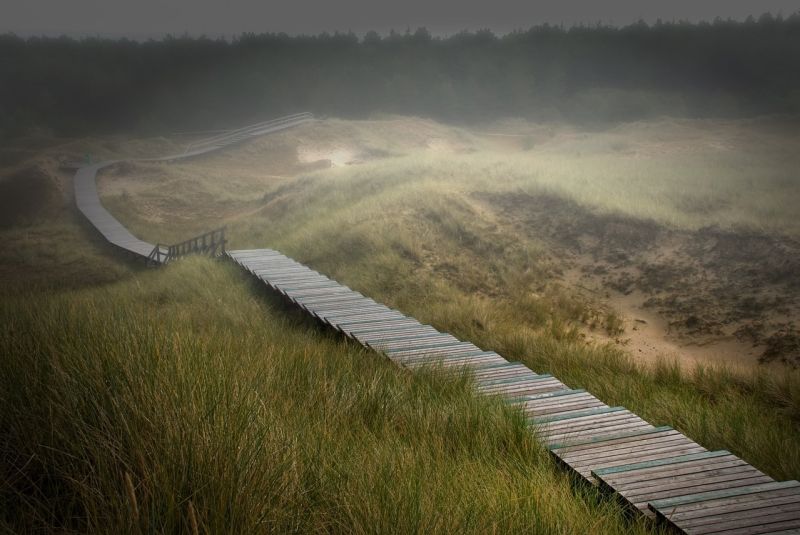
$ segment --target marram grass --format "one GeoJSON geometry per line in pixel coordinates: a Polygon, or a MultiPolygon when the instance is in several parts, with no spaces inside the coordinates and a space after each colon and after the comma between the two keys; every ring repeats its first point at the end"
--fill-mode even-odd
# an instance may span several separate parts
{"type": "Polygon", "coordinates": [[[0,426],[1,430],[0,526],[7,531],[116,533],[163,532],[214,533],[323,532],[346,533],[603,533],[650,532],[645,525],[627,519],[619,506],[574,483],[552,461],[521,420],[498,400],[477,398],[470,393],[468,376],[446,380],[434,372],[410,373],[319,328],[267,296],[232,265],[195,258],[103,288],[42,296],[35,302],[20,298],[5,299],[0,306],[3,328],[0,338],[0,426]]]}

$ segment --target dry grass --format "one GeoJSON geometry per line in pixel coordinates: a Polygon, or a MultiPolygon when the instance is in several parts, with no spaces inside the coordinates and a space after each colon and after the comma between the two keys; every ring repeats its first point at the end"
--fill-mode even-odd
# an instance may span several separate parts
{"type": "Polygon", "coordinates": [[[593,491],[574,487],[527,431],[522,418],[508,411],[499,401],[474,398],[465,378],[449,381],[432,374],[412,375],[371,354],[331,337],[262,295],[233,265],[194,259],[101,289],[2,301],[0,312],[5,329],[0,337],[1,440],[0,527],[13,531],[256,533],[260,532],[437,533],[467,532],[614,533],[650,531],[643,525],[627,521],[618,505],[597,499],[593,491]]]}
{"type": "MultiPolygon", "coordinates": [[[[269,298],[231,265],[194,258],[155,272],[138,270],[98,252],[74,218],[65,218],[2,231],[17,241],[36,233],[23,254],[4,252],[4,290],[26,283],[26,272],[37,266],[52,286],[4,291],[0,345],[1,450],[0,528],[19,531],[374,532],[476,532],[605,533],[649,531],[652,527],[627,520],[617,505],[574,483],[554,465],[517,416],[495,401],[472,397],[466,378],[448,382],[435,374],[410,375],[367,352],[345,344],[269,298]],[[85,281],[74,286],[59,278],[65,256],[85,281]],[[73,247],[49,258],[45,253],[59,236],[73,247]],[[89,289],[92,280],[108,284],[89,289]]],[[[764,200],[746,194],[750,171],[770,182],[766,194],[792,201],[790,138],[754,123],[737,139],[739,124],[653,123],[590,136],[565,129],[506,124],[490,128],[528,128],[521,139],[498,139],[413,119],[368,123],[327,122],[254,142],[210,158],[174,165],[135,164],[103,178],[107,204],[141,237],[167,242],[225,223],[236,247],[275,247],[360,291],[438,327],[594,393],[608,404],[623,404],[657,425],[671,424],[708,448],[727,448],[779,479],[799,478],[800,375],[788,369],[784,375],[700,368],[688,372],[669,362],[646,369],[612,347],[587,346],[577,328],[588,321],[616,330],[615,317],[556,282],[558,270],[541,242],[502,226],[495,212],[476,200],[475,192],[555,191],[601,210],[617,210],[691,228],[713,221],[798,232],[786,203],[759,209],[764,200]],[[362,164],[320,170],[295,158],[294,146],[339,148],[344,139],[360,150],[362,164]],[[697,150],[696,140],[679,150],[678,141],[704,128],[703,139],[732,138],[726,158],[697,150]],[[701,206],[685,206],[694,183],[701,206]],[[605,179],[603,188],[585,178],[594,171],[605,179]],[[661,190],[641,186],[643,176],[664,186],[661,190]],[[752,149],[739,161],[730,154],[752,149]]]]}

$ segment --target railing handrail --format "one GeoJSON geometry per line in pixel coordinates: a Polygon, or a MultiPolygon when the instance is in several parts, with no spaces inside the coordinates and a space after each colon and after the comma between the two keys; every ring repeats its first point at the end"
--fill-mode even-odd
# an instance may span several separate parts
{"type": "Polygon", "coordinates": [[[258,123],[229,131],[207,138],[190,143],[185,150],[186,154],[192,149],[213,144],[234,136],[246,134],[261,129],[282,124],[313,118],[312,112],[302,112],[258,123]]]}
{"type": "Polygon", "coordinates": [[[186,255],[194,253],[209,253],[215,257],[225,252],[225,245],[227,242],[225,235],[226,227],[224,226],[219,228],[211,230],[178,243],[170,245],[157,244],[149,255],[147,260],[148,264],[165,264],[171,261],[186,255]]]}
{"type": "Polygon", "coordinates": [[[191,143],[187,148],[186,152],[193,148],[210,145],[221,142],[229,138],[239,135],[246,135],[257,130],[312,118],[313,116],[308,112],[297,114],[252,125],[238,129],[229,131],[225,133],[191,143]]]}

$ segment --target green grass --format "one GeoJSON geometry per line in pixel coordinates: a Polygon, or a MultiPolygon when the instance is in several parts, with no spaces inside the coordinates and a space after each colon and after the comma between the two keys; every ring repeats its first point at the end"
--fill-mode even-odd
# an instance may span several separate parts
{"type": "MultiPolygon", "coordinates": [[[[628,520],[614,501],[602,499],[557,468],[520,419],[495,400],[474,398],[465,377],[450,382],[434,373],[411,375],[319,328],[277,302],[232,265],[193,258],[154,272],[138,269],[108,254],[73,217],[2,231],[19,246],[0,255],[5,271],[0,325],[0,420],[2,456],[0,479],[0,527],[12,531],[168,532],[198,528],[198,532],[475,532],[607,533],[651,531],[653,527],[628,520]]],[[[534,142],[524,154],[478,153],[430,154],[414,149],[418,126],[431,136],[447,137],[449,129],[427,123],[362,125],[332,121],[285,138],[271,138],[185,165],[145,165],[108,178],[108,205],[138,236],[155,241],[176,241],[219,224],[227,224],[232,247],[274,247],[353,288],[460,337],[554,375],[573,388],[585,388],[608,404],[625,406],[656,425],[672,425],[708,448],[727,448],[777,479],[800,479],[800,374],[796,371],[684,369],[671,362],[645,368],[614,347],[586,345],[577,328],[592,323],[614,335],[620,319],[557,281],[560,267],[540,240],[506,224],[480,200],[480,193],[555,191],[597,210],[617,210],[690,229],[717,219],[725,224],[797,231],[784,203],[769,212],[759,209],[759,198],[745,194],[751,172],[777,185],[763,188],[790,203],[796,193],[785,189],[785,144],[766,150],[771,135],[755,135],[751,168],[732,158],[650,156],[646,163],[624,154],[651,125],[632,125],[633,132],[570,137],[556,148],[534,142]],[[311,172],[290,180],[263,178],[276,170],[258,155],[306,138],[321,144],[333,135],[352,138],[391,157],[341,169],[311,172]],[[686,193],[699,176],[708,178],[696,200],[718,209],[685,208],[686,193]],[[610,187],[592,189],[584,177],[595,169],[610,187]],[[645,173],[665,188],[652,190],[637,183],[645,173]]],[[[463,131],[450,142],[481,149],[478,139],[463,131]]],[[[655,128],[650,138],[669,134],[673,146],[681,136],[655,128]]],[[[736,124],[725,135],[738,136],[736,124]]]]}
{"type": "MultiPolygon", "coordinates": [[[[143,166],[131,182],[108,190],[108,202],[122,215],[130,214],[129,223],[139,224],[144,208],[168,219],[170,212],[197,210],[191,217],[176,218],[179,227],[171,230],[189,233],[216,218],[230,219],[234,205],[256,208],[263,194],[273,192],[275,183],[263,177],[273,171],[285,175],[295,145],[317,147],[320,153],[350,146],[357,158],[365,154],[362,164],[309,173],[310,178],[322,178],[327,209],[332,210],[343,204],[356,209],[354,199],[369,198],[371,202],[393,202],[409,196],[454,195],[472,192],[556,194],[603,213],[619,213],[685,229],[718,226],[725,228],[742,228],[798,236],[800,232],[794,209],[800,202],[796,170],[800,165],[796,119],[758,119],[743,121],[710,121],[667,119],[625,124],[600,132],[587,132],[560,125],[515,124],[479,129],[519,132],[530,136],[487,137],[465,130],[409,117],[395,121],[371,122],[328,120],[246,145],[212,157],[173,166],[143,166]],[[116,197],[124,186],[136,191],[141,203],[127,203],[116,197]],[[541,142],[528,148],[531,135],[541,142]],[[371,153],[387,156],[370,159],[371,153]]],[[[302,196],[323,193],[320,186],[302,196]]],[[[316,208],[313,215],[326,215],[316,208]]]]}
{"type": "Polygon", "coordinates": [[[520,417],[496,401],[472,396],[466,377],[448,381],[432,373],[411,374],[312,325],[269,298],[232,265],[193,259],[99,289],[40,296],[36,302],[11,297],[1,303],[0,367],[1,443],[0,526],[11,531],[168,532],[191,531],[192,517],[201,533],[251,533],[258,532],[441,533],[464,532],[613,533],[650,531],[642,525],[626,520],[620,507],[571,482],[529,433],[520,417]]]}

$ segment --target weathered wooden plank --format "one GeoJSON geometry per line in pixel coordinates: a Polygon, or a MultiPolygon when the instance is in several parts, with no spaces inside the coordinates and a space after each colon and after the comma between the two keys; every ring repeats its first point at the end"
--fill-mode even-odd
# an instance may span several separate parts
{"type": "Polygon", "coordinates": [[[409,317],[410,321],[401,319],[391,323],[365,324],[356,324],[350,325],[342,324],[332,327],[349,337],[357,340],[356,336],[358,336],[364,328],[375,327],[382,329],[390,330],[397,332],[404,330],[411,331],[418,328],[423,325],[409,317]]]}
{"type": "MultiPolygon", "coordinates": [[[[370,306],[374,306],[372,302],[361,297],[346,295],[343,298],[335,302],[338,306],[345,307],[350,306],[354,308],[360,307],[365,308],[370,306]]],[[[315,304],[308,304],[294,300],[295,304],[304,310],[310,313],[322,313],[326,311],[315,304]]]]}
{"type": "Polygon", "coordinates": [[[283,281],[288,282],[295,280],[301,280],[313,277],[324,277],[324,275],[300,265],[294,266],[287,266],[266,268],[262,265],[248,263],[244,263],[243,266],[256,276],[260,278],[278,283],[283,281]]]}
{"type": "Polygon", "coordinates": [[[485,381],[508,379],[515,377],[526,377],[532,374],[537,375],[527,367],[520,363],[510,363],[507,365],[501,365],[491,368],[487,368],[483,370],[476,370],[473,374],[472,378],[475,383],[479,384],[485,381]]]}
{"type": "Polygon", "coordinates": [[[672,427],[663,426],[645,430],[599,437],[578,442],[572,442],[568,444],[555,444],[548,449],[555,451],[569,448],[570,451],[577,451],[583,449],[590,449],[601,443],[606,443],[610,444],[626,442],[631,439],[636,439],[636,437],[660,433],[667,431],[673,431],[672,427]]]}
{"type": "Polygon", "coordinates": [[[729,457],[733,455],[726,450],[719,450],[715,451],[711,451],[698,454],[689,455],[670,460],[666,460],[650,463],[632,463],[628,465],[611,468],[597,469],[595,475],[604,477],[610,474],[619,474],[627,472],[639,471],[643,471],[666,465],[672,465],[678,462],[686,462],[699,460],[708,461],[706,460],[722,457],[729,457]]]}
{"type": "Polygon", "coordinates": [[[407,323],[388,325],[375,325],[355,326],[348,332],[354,336],[369,336],[377,334],[392,334],[417,331],[431,326],[426,325],[414,320],[413,323],[407,323]]]}
{"type": "Polygon", "coordinates": [[[318,314],[335,313],[338,311],[343,312],[352,312],[362,310],[391,310],[382,307],[378,304],[359,296],[351,294],[340,294],[342,298],[339,300],[329,302],[322,305],[314,303],[308,304],[299,301],[295,301],[296,304],[310,313],[318,314]]]}
{"type": "Polygon", "coordinates": [[[440,357],[428,361],[400,362],[405,366],[412,368],[425,367],[435,367],[472,366],[490,363],[500,363],[506,360],[495,353],[489,352],[483,352],[479,354],[465,356],[461,355],[440,357]]]}
{"type": "Polygon", "coordinates": [[[476,391],[486,395],[490,395],[496,392],[517,392],[517,395],[506,400],[511,404],[521,408],[523,406],[520,401],[529,396],[558,391],[566,388],[562,383],[548,374],[525,378],[519,381],[516,381],[494,385],[490,388],[481,388],[476,391]],[[552,386],[557,385],[561,386],[556,390],[549,388],[545,391],[540,391],[542,386],[552,386]],[[534,392],[528,393],[522,392],[531,390],[534,392]]]}
{"type": "Polygon", "coordinates": [[[350,294],[353,291],[348,288],[343,286],[338,286],[338,287],[297,290],[285,290],[280,287],[275,287],[276,290],[286,296],[293,299],[297,297],[306,297],[316,295],[350,294]]]}
{"type": "Polygon", "coordinates": [[[447,351],[442,351],[434,354],[430,354],[410,356],[404,356],[388,355],[391,360],[407,366],[414,365],[423,365],[430,362],[437,361],[441,359],[471,358],[483,356],[490,353],[479,349],[460,348],[447,351]]]}
{"type": "Polygon", "coordinates": [[[363,298],[344,303],[339,302],[327,304],[323,306],[318,305],[304,306],[302,307],[316,315],[352,314],[355,313],[381,311],[385,312],[393,310],[379,303],[375,303],[363,298]]]}
{"type": "Polygon", "coordinates": [[[359,293],[354,291],[351,295],[347,296],[333,295],[328,295],[309,297],[301,297],[296,299],[296,302],[302,306],[311,306],[350,302],[357,299],[366,300],[370,302],[375,302],[375,301],[359,293]]]}
{"type": "MultiPolygon", "coordinates": [[[[593,476],[597,470],[626,465],[636,462],[640,463],[686,455],[706,451],[702,447],[680,434],[673,434],[657,433],[657,434],[634,437],[640,439],[619,444],[605,445],[601,442],[592,450],[581,449],[576,451],[566,448],[552,452],[559,458],[574,468],[591,468],[593,476]]],[[[595,476],[604,482],[610,480],[595,476]]]]}
{"type": "Polygon", "coordinates": [[[372,319],[383,318],[381,319],[402,318],[407,317],[399,312],[389,309],[374,308],[355,310],[349,312],[345,311],[317,313],[315,310],[314,315],[321,319],[330,323],[338,323],[348,321],[354,321],[367,318],[372,319]]]}
{"type": "Polygon", "coordinates": [[[578,460],[571,460],[568,455],[563,458],[575,469],[585,469],[587,473],[591,473],[593,469],[600,467],[612,467],[626,464],[632,461],[641,462],[670,458],[681,455],[685,455],[707,451],[701,446],[690,441],[665,444],[655,443],[632,448],[624,453],[616,454],[609,452],[595,456],[597,457],[578,460]]]}
{"type": "Polygon", "coordinates": [[[635,493],[646,490],[655,486],[666,488],[674,484],[690,486],[697,481],[712,480],[717,478],[743,476],[758,471],[750,465],[739,459],[735,462],[719,463],[705,465],[698,463],[681,463],[663,467],[661,471],[652,473],[645,479],[616,479],[611,475],[603,478],[615,487],[624,488],[626,492],[635,493]]]}
{"type": "Polygon", "coordinates": [[[245,262],[243,265],[254,274],[260,278],[275,280],[285,279],[290,280],[294,278],[301,278],[311,276],[324,276],[299,264],[276,266],[271,263],[269,268],[264,264],[245,262]]]}
{"type": "MultiPolygon", "coordinates": [[[[282,292],[299,291],[315,289],[342,288],[346,288],[337,282],[328,280],[327,281],[323,280],[323,281],[303,283],[274,283],[270,281],[269,284],[282,292]]],[[[348,287],[348,291],[353,292],[348,287]]]]}
{"type": "Polygon", "coordinates": [[[608,405],[597,399],[587,399],[582,401],[578,401],[568,404],[558,406],[536,407],[528,407],[524,409],[524,414],[529,417],[538,417],[562,413],[567,414],[572,411],[576,412],[588,409],[604,407],[608,405]]]}
{"type": "Polygon", "coordinates": [[[585,458],[591,458],[599,454],[609,451],[620,453],[624,452],[631,448],[639,448],[651,444],[666,444],[674,442],[681,443],[688,443],[692,441],[677,431],[670,429],[670,430],[658,433],[653,433],[631,437],[624,441],[597,442],[588,447],[565,448],[558,454],[562,456],[567,456],[571,459],[578,460],[585,458]]]}
{"type": "Polygon", "coordinates": [[[470,343],[460,341],[454,338],[453,340],[449,340],[413,346],[408,346],[392,347],[382,350],[392,357],[401,357],[405,356],[412,357],[416,355],[420,356],[431,355],[444,351],[460,348],[467,348],[471,350],[478,350],[477,347],[470,343]]]}
{"type": "Polygon", "coordinates": [[[551,416],[540,418],[533,418],[528,421],[535,425],[540,425],[547,424],[550,426],[558,426],[560,421],[568,425],[572,422],[589,418],[602,414],[624,412],[631,414],[623,407],[618,406],[614,407],[607,407],[587,410],[580,413],[563,416],[551,416]]]}
{"type": "MultiPolygon", "coordinates": [[[[487,387],[475,388],[480,393],[486,395],[491,395],[497,392],[505,392],[530,389],[545,385],[557,384],[562,385],[561,382],[549,375],[537,375],[522,378],[518,381],[512,381],[494,384],[487,387]]],[[[522,409],[524,405],[518,401],[526,397],[539,394],[556,392],[553,389],[546,392],[538,392],[534,394],[520,394],[508,399],[509,403],[522,409]]],[[[563,390],[563,387],[558,390],[563,390]]]]}
{"type": "Polygon", "coordinates": [[[407,340],[419,337],[422,339],[429,336],[434,337],[443,335],[429,326],[423,325],[415,329],[410,329],[395,331],[378,331],[362,333],[360,332],[353,334],[359,341],[377,350],[383,341],[402,340],[407,340]]]}
{"type": "Polygon", "coordinates": [[[413,370],[430,368],[431,369],[463,368],[468,369],[488,363],[497,363],[503,361],[502,357],[496,356],[492,356],[487,355],[473,358],[443,359],[440,361],[436,361],[410,365],[406,364],[404,366],[413,370]]]}
{"type": "Polygon", "coordinates": [[[380,352],[393,349],[397,349],[405,347],[418,347],[423,344],[428,345],[444,342],[448,342],[457,341],[457,339],[451,335],[435,332],[419,333],[415,336],[408,337],[404,337],[397,339],[380,339],[365,343],[370,347],[380,352]]]}
{"type": "Polygon", "coordinates": [[[602,476],[604,480],[608,481],[615,486],[630,488],[648,487],[652,481],[660,481],[666,484],[673,481],[690,481],[695,477],[700,478],[713,477],[717,474],[728,473],[734,473],[738,471],[755,469],[743,461],[732,455],[728,457],[721,457],[705,460],[675,463],[650,469],[620,474],[613,474],[602,476]]]}
{"type": "Polygon", "coordinates": [[[448,342],[437,348],[417,349],[413,349],[403,348],[385,351],[391,358],[396,359],[412,360],[415,358],[423,359],[440,353],[453,352],[458,350],[475,351],[482,351],[480,348],[468,342],[448,342]]]}
{"type": "Polygon", "coordinates": [[[758,516],[737,515],[733,518],[713,524],[684,529],[688,534],[695,535],[717,534],[722,535],[751,535],[783,533],[791,529],[796,533],[800,532],[800,516],[797,510],[786,510],[758,516]]]}
{"type": "Polygon", "coordinates": [[[475,379],[476,388],[483,390],[498,386],[524,381],[533,378],[541,377],[525,367],[518,367],[513,370],[513,375],[509,375],[498,377],[495,375],[480,377],[475,379]]]}
{"type": "Polygon", "coordinates": [[[751,494],[768,493],[775,490],[795,489],[795,492],[800,493],[800,483],[793,481],[775,482],[734,489],[689,495],[651,502],[650,506],[655,509],[669,510],[671,509],[678,510],[684,506],[689,506],[705,502],[711,502],[751,494]]]}
{"type": "Polygon", "coordinates": [[[646,422],[637,417],[620,414],[607,414],[600,415],[593,419],[584,420],[580,422],[554,429],[547,426],[531,426],[535,427],[537,435],[547,437],[549,441],[556,441],[558,436],[570,436],[574,438],[578,435],[585,433],[590,433],[594,435],[598,435],[617,428],[621,429],[638,428],[637,424],[646,422]]]}
{"type": "Polygon", "coordinates": [[[529,412],[531,413],[563,407],[567,407],[580,404],[593,403],[603,403],[590,394],[585,392],[578,392],[576,393],[564,394],[556,397],[539,399],[528,399],[521,403],[520,406],[524,412],[529,412]]]}
{"type": "Polygon", "coordinates": [[[300,282],[310,280],[325,280],[330,281],[331,279],[315,271],[300,267],[296,268],[276,270],[260,269],[252,266],[248,266],[255,275],[261,277],[268,279],[272,282],[277,284],[281,283],[300,282]]]}
{"type": "Polygon", "coordinates": [[[764,509],[790,507],[794,510],[800,508],[800,495],[789,490],[772,492],[767,499],[759,495],[744,496],[736,502],[718,505],[709,503],[707,507],[672,513],[669,518],[672,523],[678,523],[682,526],[686,525],[690,526],[698,521],[700,524],[717,522],[721,518],[731,514],[757,514],[764,509]]]}
{"type": "Polygon", "coordinates": [[[640,509],[646,509],[649,502],[656,500],[677,497],[688,494],[730,489],[772,482],[772,478],[764,474],[756,475],[745,473],[741,473],[733,476],[707,477],[689,481],[682,478],[670,485],[655,486],[633,492],[626,489],[621,489],[616,492],[640,509]]]}
{"type": "Polygon", "coordinates": [[[618,433],[649,429],[654,427],[643,420],[627,417],[622,419],[611,414],[610,417],[600,417],[597,422],[588,422],[581,426],[560,430],[551,430],[544,428],[536,428],[535,432],[538,437],[543,439],[547,445],[561,444],[618,433]]]}
{"type": "MultiPolygon", "coordinates": [[[[767,476],[746,468],[726,457],[688,458],[707,451],[672,428],[657,428],[621,407],[609,407],[586,391],[569,389],[555,378],[536,374],[520,363],[509,363],[500,356],[418,322],[315,273],[293,271],[297,268],[290,260],[280,266],[270,266],[274,280],[265,279],[311,314],[369,347],[384,353],[393,361],[410,368],[435,367],[457,374],[470,369],[475,390],[481,394],[502,396],[528,416],[537,436],[552,448],[553,453],[574,470],[591,479],[592,470],[639,464],[638,471],[624,470],[607,473],[605,479],[620,487],[620,494],[637,507],[643,508],[650,497],[660,497],[689,489],[715,489],[722,485],[743,485],[764,480],[767,476]],[[682,466],[657,463],[666,459],[683,458],[682,466]],[[336,292],[344,289],[344,293],[331,295],[328,290],[336,292]]],[[[792,509],[773,509],[777,526],[792,509]]]]}

